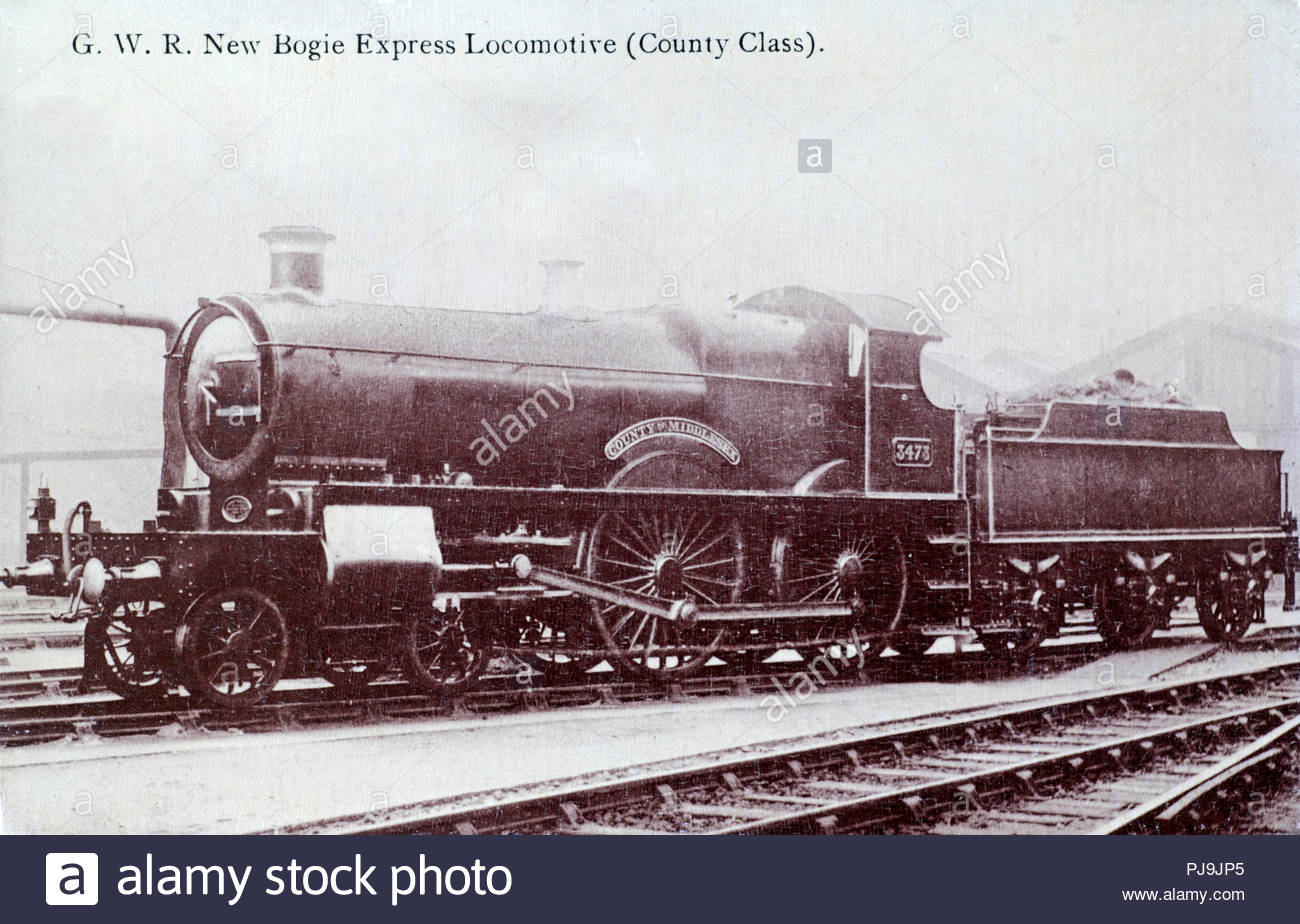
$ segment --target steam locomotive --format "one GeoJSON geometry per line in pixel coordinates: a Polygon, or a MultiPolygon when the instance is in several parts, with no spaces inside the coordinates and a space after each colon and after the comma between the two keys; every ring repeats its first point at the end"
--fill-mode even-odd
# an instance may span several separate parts
{"type": "Polygon", "coordinates": [[[1101,636],[1113,646],[1141,646],[1188,597],[1212,639],[1236,640],[1263,615],[1263,594],[1295,523],[1282,502],[1280,452],[1240,448],[1220,410],[1145,402],[1030,401],[979,414],[932,405],[921,386],[920,353],[932,336],[913,333],[910,305],[885,297],[835,296],[803,288],[774,289],[711,313],[661,306],[595,314],[558,310],[516,314],[345,303],[324,294],[323,252],[332,236],[311,227],[270,229],[271,283],[268,293],[205,299],[169,337],[164,386],[164,454],[156,520],[134,534],[98,530],[84,501],[58,521],[53,497],[36,498],[26,564],[0,576],[35,593],[71,595],[70,613],[86,616],[86,670],[126,697],[150,697],[178,684],[221,707],[256,703],[285,675],[314,675],[355,690],[398,664],[419,688],[453,693],[475,682],[493,651],[520,658],[552,679],[575,678],[603,660],[632,675],[672,680],[717,659],[742,670],[788,648],[814,659],[835,645],[923,652],[936,635],[973,632],[991,649],[1021,657],[1061,630],[1068,610],[1091,607],[1101,636]]]}

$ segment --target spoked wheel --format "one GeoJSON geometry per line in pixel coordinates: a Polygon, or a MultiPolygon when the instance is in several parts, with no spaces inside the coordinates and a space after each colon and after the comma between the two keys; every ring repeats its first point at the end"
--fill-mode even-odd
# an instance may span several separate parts
{"type": "Polygon", "coordinates": [[[88,661],[88,666],[98,671],[111,691],[127,699],[149,699],[163,696],[169,690],[165,668],[170,659],[163,634],[168,628],[166,606],[159,601],[145,600],[106,602],[102,615],[92,619],[86,626],[86,649],[88,658],[95,659],[93,665],[88,661]]]}
{"type": "Polygon", "coordinates": [[[287,664],[289,649],[288,625],[282,612],[272,597],[250,587],[234,586],[212,591],[196,599],[187,611],[175,639],[178,659],[184,668],[186,684],[196,696],[223,707],[246,707],[264,699],[283,675],[287,664]]]}
{"type": "Polygon", "coordinates": [[[452,610],[445,614],[435,610],[430,613],[409,614],[403,621],[401,651],[406,675],[416,687],[426,692],[440,694],[454,694],[471,686],[481,675],[489,662],[491,649],[478,631],[468,625],[460,611],[452,610]]]}
{"type": "Polygon", "coordinates": [[[1109,647],[1123,649],[1136,648],[1146,643],[1158,627],[1167,622],[1172,606],[1163,586],[1144,575],[1129,573],[1121,586],[1114,577],[1096,589],[1094,615],[1098,632],[1109,647]]]}
{"type": "Polygon", "coordinates": [[[895,632],[901,624],[908,585],[906,554],[897,536],[874,536],[841,528],[784,533],[775,539],[772,552],[774,582],[779,600],[790,603],[844,602],[852,606],[856,615],[841,623],[819,625],[813,630],[814,644],[799,644],[798,651],[808,661],[830,652],[867,645],[866,639],[895,632]]]}
{"type": "Polygon", "coordinates": [[[844,628],[859,626],[869,633],[887,633],[895,630],[901,622],[908,584],[906,556],[900,540],[894,536],[875,536],[854,533],[839,527],[821,530],[807,530],[778,536],[774,543],[772,557],[775,583],[780,600],[790,603],[844,602],[853,606],[857,614],[844,628]]]}
{"type": "MultiPolygon", "coordinates": [[[[707,604],[738,601],[744,580],[743,538],[740,521],[701,510],[679,510],[603,515],[592,534],[587,576],[624,589],[668,599],[688,598],[707,604]]],[[[684,629],[679,623],[611,604],[593,603],[596,623],[607,646],[620,665],[641,676],[666,678],[685,675],[703,666],[723,639],[722,630],[704,628],[684,629]]]]}
{"type": "Polygon", "coordinates": [[[1229,643],[1241,640],[1251,626],[1263,613],[1264,601],[1264,584],[1248,572],[1227,572],[1228,579],[1207,578],[1197,584],[1196,607],[1200,624],[1211,641],[1229,643]]]}

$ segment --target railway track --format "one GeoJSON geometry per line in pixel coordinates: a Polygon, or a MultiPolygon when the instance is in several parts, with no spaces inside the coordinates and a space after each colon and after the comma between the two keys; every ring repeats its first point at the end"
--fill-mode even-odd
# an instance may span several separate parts
{"type": "Polygon", "coordinates": [[[1104,834],[1150,833],[1169,834],[1237,832],[1252,833],[1259,827],[1251,816],[1278,813],[1276,797],[1280,796],[1284,813],[1289,799],[1292,821],[1287,830],[1294,834],[1300,828],[1300,755],[1300,716],[1285,721],[1182,782],[1109,821],[1093,833],[1104,834]]]}
{"type": "MultiPolygon", "coordinates": [[[[759,698],[792,690],[806,677],[807,661],[767,663],[744,674],[733,674],[726,666],[669,684],[620,679],[614,672],[587,674],[583,681],[540,686],[536,677],[521,684],[521,675],[506,669],[486,677],[477,689],[449,698],[417,693],[403,680],[376,683],[358,695],[321,684],[305,686],[297,683],[277,689],[264,704],[236,711],[205,707],[177,691],[145,703],[128,702],[104,691],[71,697],[78,684],[77,670],[0,673],[0,746],[30,745],[68,738],[117,737],[155,733],[163,729],[235,729],[251,732],[346,724],[370,724],[411,719],[540,711],[601,703],[608,705],[688,700],[731,695],[759,698]],[[65,698],[51,701],[51,691],[65,698]],[[23,701],[45,695],[39,703],[23,701]]],[[[837,673],[820,678],[818,689],[844,689],[868,683],[977,681],[1057,672],[1093,661],[1107,652],[1098,644],[1078,643],[1039,649],[1027,665],[982,651],[915,656],[836,660],[837,673]]],[[[1258,633],[1234,648],[1275,648],[1300,643],[1300,628],[1281,628],[1258,633]]],[[[1202,660],[1222,647],[1205,648],[1204,640],[1169,637],[1159,640],[1162,648],[1184,645],[1201,649],[1166,670],[1202,660]]]]}
{"type": "Polygon", "coordinates": [[[0,653],[40,648],[58,649],[81,648],[84,627],[80,624],[70,624],[47,621],[27,620],[16,620],[1,627],[4,633],[0,635],[0,653]]]}
{"type": "Polygon", "coordinates": [[[56,697],[72,695],[78,691],[82,672],[79,667],[36,669],[12,669],[0,668],[0,702],[12,701],[40,697],[56,697]]]}
{"type": "MultiPolygon", "coordinates": [[[[611,705],[664,701],[680,701],[728,695],[761,697],[793,688],[808,665],[796,661],[767,664],[739,676],[723,668],[669,684],[620,679],[613,673],[590,674],[584,682],[544,685],[520,684],[518,673],[504,672],[485,677],[480,687],[450,699],[415,693],[405,681],[379,682],[359,694],[349,694],[325,685],[277,689],[266,702],[245,710],[233,711],[202,707],[185,695],[171,694],[151,703],[131,703],[106,693],[72,698],[64,702],[0,703],[0,745],[15,746],[69,738],[110,737],[153,733],[168,727],[271,731],[331,724],[356,724],[442,716],[499,714],[515,711],[539,711],[600,703],[611,705]]],[[[967,652],[958,659],[942,656],[870,659],[860,668],[851,657],[834,677],[825,677],[822,689],[847,688],[871,682],[994,678],[1024,671],[1021,667],[982,652],[967,652]]],[[[1061,646],[1035,663],[1038,670],[1062,669],[1094,659],[1097,651],[1079,646],[1061,646]]],[[[43,680],[29,678],[15,683],[40,686],[43,680]]]]}
{"type": "Polygon", "coordinates": [[[1268,668],[1073,697],[1040,705],[1006,707],[952,720],[921,722],[897,730],[844,733],[839,740],[774,746],[757,754],[729,755],[680,770],[631,770],[613,782],[553,784],[504,800],[406,806],[375,816],[354,816],[279,830],[289,833],[540,833],[569,834],[646,833],[801,833],[985,831],[1087,832],[1115,828],[1164,810],[1247,756],[1241,742],[1250,740],[1250,756],[1280,749],[1294,738],[1285,725],[1300,714],[1300,660],[1268,668]]]}

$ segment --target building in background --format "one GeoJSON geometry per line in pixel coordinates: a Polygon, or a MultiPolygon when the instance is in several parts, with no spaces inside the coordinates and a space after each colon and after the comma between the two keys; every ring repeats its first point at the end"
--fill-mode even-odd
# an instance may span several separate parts
{"type": "Polygon", "coordinates": [[[927,396],[934,402],[946,407],[959,406],[973,413],[981,413],[994,403],[1025,391],[1053,374],[1061,364],[1025,348],[1005,346],[988,352],[974,360],[944,344],[936,344],[927,348],[922,356],[922,379],[927,396]]]}

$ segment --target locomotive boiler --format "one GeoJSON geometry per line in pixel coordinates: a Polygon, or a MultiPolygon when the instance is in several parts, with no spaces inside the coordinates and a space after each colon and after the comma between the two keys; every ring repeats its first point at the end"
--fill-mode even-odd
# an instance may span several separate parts
{"type": "Polygon", "coordinates": [[[339,302],[324,289],[323,251],[331,236],[312,228],[275,228],[263,235],[271,247],[270,291],[203,299],[169,340],[164,383],[164,459],[155,525],[136,534],[93,531],[87,503],[76,505],[57,532],[50,498],[38,502],[25,566],[4,572],[5,583],[69,594],[86,620],[86,667],[123,695],[148,696],[179,685],[222,706],[256,702],[290,671],[357,689],[398,663],[421,688],[453,692],[474,681],[494,651],[526,662],[554,679],[578,677],[603,659],[625,673],[669,679],[719,660],[742,671],[786,648],[813,659],[832,646],[922,651],[938,633],[977,632],[987,648],[1023,656],[1060,629],[1069,608],[1089,607],[1110,644],[1136,646],[1167,623],[1174,604],[1190,596],[1213,638],[1238,639],[1262,614],[1263,593],[1292,523],[1281,507],[1280,453],[1238,447],[1220,411],[1136,403],[1040,402],[977,415],[933,405],[921,387],[920,356],[930,338],[911,331],[910,306],[886,297],[837,296],[798,287],[771,290],[719,310],[656,306],[595,314],[558,307],[520,314],[339,302]]]}

